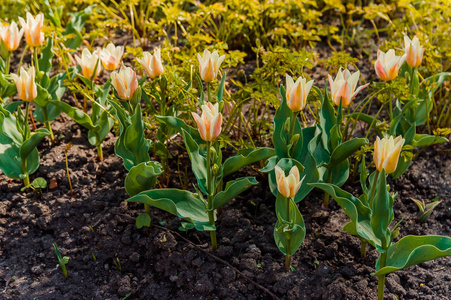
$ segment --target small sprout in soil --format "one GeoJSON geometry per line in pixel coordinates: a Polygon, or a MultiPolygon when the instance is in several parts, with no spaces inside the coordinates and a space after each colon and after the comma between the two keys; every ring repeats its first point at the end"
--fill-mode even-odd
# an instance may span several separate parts
{"type": "Polygon", "coordinates": [[[296,270],[291,264],[290,267],[290,271],[293,272],[296,270]]]}
{"type": "Polygon", "coordinates": [[[95,261],[96,261],[96,257],[94,253],[92,251],[92,256],[94,260],[95,261]]]}
{"type": "Polygon", "coordinates": [[[151,217],[146,213],[142,213],[137,217],[136,222],[136,227],[139,229],[143,227],[150,227],[151,221],[151,217]]]}
{"type": "Polygon", "coordinates": [[[130,293],[125,296],[126,297],[121,298],[121,300],[124,300],[131,296],[132,293],[130,293]]]}
{"type": "Polygon", "coordinates": [[[118,257],[116,257],[113,261],[113,263],[117,269],[121,272],[122,272],[122,269],[120,261],[118,257]]]}
{"type": "Polygon", "coordinates": [[[54,248],[58,259],[59,264],[63,272],[65,278],[69,277],[66,269],[66,265],[69,261],[69,257],[67,256],[62,257],[60,253],[56,244],[57,243],[53,243],[54,248]]]}
{"type": "Polygon", "coordinates": [[[166,226],[167,222],[166,221],[162,221],[158,223],[162,226],[166,226]]]}
{"type": "Polygon", "coordinates": [[[430,203],[426,204],[423,201],[412,198],[410,199],[418,206],[420,213],[418,217],[418,220],[422,223],[426,221],[429,217],[435,208],[436,207],[442,202],[437,199],[439,199],[438,195],[437,197],[433,198],[430,203]]]}
{"type": "Polygon", "coordinates": [[[72,184],[71,182],[69,169],[68,162],[68,155],[67,157],[68,152],[72,146],[72,144],[70,141],[66,146],[64,151],[65,155],[66,167],[66,171],[71,194],[71,198],[73,198],[75,197],[73,191],[72,184]]]}
{"type": "Polygon", "coordinates": [[[89,229],[94,233],[95,233],[94,228],[91,226],[89,226],[89,229]]]}
{"type": "Polygon", "coordinates": [[[260,264],[262,263],[257,263],[257,268],[262,269],[263,269],[262,265],[260,264]]]}
{"type": "Polygon", "coordinates": [[[21,191],[23,191],[29,188],[31,188],[39,193],[42,193],[42,189],[44,189],[47,187],[47,183],[45,179],[41,177],[37,177],[39,178],[34,179],[32,183],[28,185],[21,188],[21,191]]]}

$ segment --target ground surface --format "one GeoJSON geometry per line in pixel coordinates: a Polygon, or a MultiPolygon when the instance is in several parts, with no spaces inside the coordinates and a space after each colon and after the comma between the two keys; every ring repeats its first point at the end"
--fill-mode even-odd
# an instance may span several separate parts
{"type": "MultiPolygon", "coordinates": [[[[372,247],[363,261],[359,259],[359,240],[340,230],[348,219],[335,202],[329,211],[320,210],[322,193],[313,191],[300,205],[308,230],[305,241],[293,258],[294,272],[286,273],[283,267],[284,259],[273,241],[274,211],[274,198],[268,188],[264,178],[250,168],[245,170],[245,174],[256,175],[260,184],[226,205],[218,219],[219,249],[213,253],[219,260],[209,255],[209,234],[193,231],[186,233],[178,231],[180,220],[166,213],[153,208],[153,223],[159,226],[148,230],[135,228],[135,217],[144,210],[139,204],[127,204],[124,200],[128,197],[123,187],[126,171],[120,158],[114,155],[114,138],[111,133],[104,142],[105,162],[97,163],[95,150],[86,139],[87,133],[71,120],[59,118],[53,125],[59,140],[52,148],[46,141],[40,145],[41,167],[32,177],[56,178],[58,185],[54,190],[45,189],[41,195],[33,191],[21,192],[22,183],[17,181],[9,182],[5,175],[0,175],[0,299],[120,299],[130,294],[129,299],[271,299],[268,291],[281,299],[376,299],[377,278],[371,276],[377,256],[372,247]],[[63,255],[71,257],[68,266],[69,279],[64,279],[51,244],[55,241],[63,255]],[[66,174],[64,150],[68,141],[73,144],[68,156],[72,182],[75,189],[75,198],[71,198],[66,174]],[[119,259],[122,271],[114,264],[119,259]]],[[[401,237],[408,234],[438,234],[451,236],[451,152],[441,151],[451,146],[447,144],[424,151],[417,158],[406,173],[391,185],[400,194],[395,203],[395,221],[402,219],[401,237]],[[438,206],[426,223],[420,224],[416,221],[417,209],[411,198],[427,201],[438,194],[444,202],[438,206]]],[[[451,258],[442,258],[387,276],[386,298],[393,299],[451,299],[451,258]]],[[[173,171],[172,186],[179,186],[176,161],[170,166],[173,171]]],[[[358,193],[356,184],[347,184],[344,189],[358,193]]]]}

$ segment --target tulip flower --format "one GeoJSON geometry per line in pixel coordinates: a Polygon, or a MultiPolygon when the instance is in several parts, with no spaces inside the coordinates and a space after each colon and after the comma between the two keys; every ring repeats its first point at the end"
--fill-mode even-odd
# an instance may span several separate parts
{"type": "Polygon", "coordinates": [[[161,57],[160,49],[159,48],[155,50],[153,55],[148,52],[144,52],[143,55],[143,59],[137,58],[138,62],[142,65],[145,71],[150,78],[153,79],[159,76],[164,73],[164,69],[162,64],[161,57]]]}
{"type": "Polygon", "coordinates": [[[119,72],[113,71],[111,75],[112,83],[116,90],[121,100],[125,101],[132,99],[133,96],[138,87],[138,82],[136,74],[130,67],[122,67],[119,72]]]}
{"type": "Polygon", "coordinates": [[[276,166],[275,169],[277,186],[278,190],[284,197],[289,198],[294,198],[297,193],[302,183],[303,179],[301,181],[299,171],[297,166],[293,166],[290,171],[288,176],[285,175],[285,171],[278,166],[276,166]]]}
{"type": "Polygon", "coordinates": [[[1,26],[0,24],[0,37],[3,41],[5,45],[7,50],[11,52],[15,50],[19,47],[20,41],[22,37],[24,32],[24,31],[23,27],[19,32],[17,24],[13,21],[9,26],[1,26]]]}
{"type": "Polygon", "coordinates": [[[225,55],[219,56],[217,51],[212,52],[211,54],[209,50],[205,49],[203,53],[203,57],[198,53],[197,55],[199,63],[199,72],[202,79],[206,82],[210,82],[216,79],[217,74],[220,66],[224,60],[225,55]]]}
{"type": "Polygon", "coordinates": [[[115,47],[114,43],[109,43],[106,47],[101,50],[100,55],[101,60],[104,68],[110,71],[113,71],[117,69],[121,61],[122,57],[124,53],[124,48],[123,46],[119,46],[115,47]]]}
{"type": "Polygon", "coordinates": [[[29,102],[33,101],[37,96],[37,87],[35,81],[35,68],[31,67],[27,72],[22,66],[20,69],[20,76],[15,74],[11,74],[12,77],[16,85],[17,91],[21,100],[29,102]]]}
{"type": "Polygon", "coordinates": [[[396,170],[399,157],[402,147],[405,141],[400,135],[394,139],[393,136],[385,137],[381,140],[378,136],[374,145],[374,151],[373,160],[376,166],[376,168],[379,172],[385,169],[385,173],[388,174],[392,173],[396,170]]]}
{"type": "Polygon", "coordinates": [[[214,105],[209,102],[206,104],[202,105],[202,115],[200,116],[196,113],[191,113],[198,126],[200,136],[204,140],[208,142],[214,141],[219,135],[221,131],[222,119],[222,114],[218,111],[219,107],[218,103],[214,104],[214,105]]]}
{"type": "Polygon", "coordinates": [[[292,77],[287,74],[286,77],[286,85],[287,87],[286,92],[287,104],[290,109],[294,112],[298,112],[304,109],[306,105],[307,101],[307,97],[313,84],[313,80],[306,82],[306,79],[300,76],[295,83],[292,78],[292,77]]]}
{"type": "Polygon", "coordinates": [[[360,76],[360,72],[358,71],[351,75],[351,73],[347,69],[343,71],[341,67],[334,81],[328,73],[329,86],[330,85],[332,101],[338,106],[341,98],[343,107],[347,107],[358,93],[364,88],[369,85],[369,83],[364,85],[357,88],[358,80],[360,76]]]}
{"type": "Polygon", "coordinates": [[[375,70],[377,75],[381,80],[385,81],[389,81],[395,79],[398,75],[399,70],[406,58],[406,55],[400,56],[396,56],[394,50],[390,49],[385,54],[382,50],[378,50],[376,63],[375,64],[375,70]]]}
{"type": "Polygon", "coordinates": [[[86,47],[82,52],[81,58],[76,55],[75,54],[75,59],[82,69],[82,73],[84,77],[94,80],[100,73],[101,71],[101,66],[99,63],[99,52],[95,50],[92,54],[86,47]],[[95,70],[95,75],[94,73],[95,70]]]}
{"type": "Polygon", "coordinates": [[[37,47],[41,46],[44,42],[45,38],[44,39],[44,34],[41,29],[43,25],[44,15],[41,13],[34,18],[28,11],[26,15],[27,17],[27,21],[20,17],[19,18],[21,25],[24,30],[25,38],[28,45],[32,47],[37,47]]]}
{"type": "Polygon", "coordinates": [[[420,44],[418,37],[415,36],[412,40],[407,36],[404,36],[405,50],[406,56],[406,61],[410,67],[415,68],[413,67],[417,67],[421,64],[423,57],[424,49],[420,44]]]}

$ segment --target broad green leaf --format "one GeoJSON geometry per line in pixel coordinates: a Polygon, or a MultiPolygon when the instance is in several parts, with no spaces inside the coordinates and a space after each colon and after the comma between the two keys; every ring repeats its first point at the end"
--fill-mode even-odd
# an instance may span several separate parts
{"type": "Polygon", "coordinates": [[[208,215],[206,211],[206,202],[198,198],[198,195],[185,190],[173,189],[157,189],[155,190],[145,191],[126,200],[129,202],[137,202],[150,205],[166,211],[187,221],[193,223],[197,230],[201,231],[205,230],[209,231],[216,230],[215,226],[209,224],[208,215]]]}
{"type": "Polygon", "coordinates": [[[415,136],[413,140],[412,145],[414,147],[428,146],[441,143],[445,143],[449,141],[445,137],[441,137],[432,135],[424,134],[415,134],[415,136]]]}
{"type": "Polygon", "coordinates": [[[96,131],[100,129],[100,125],[94,125],[90,117],[82,111],[76,108],[75,108],[64,102],[52,100],[50,102],[61,109],[64,112],[71,118],[76,122],[89,130],[96,131]]]}
{"type": "MultiPolygon", "coordinates": [[[[102,143],[106,136],[110,131],[114,124],[114,121],[109,115],[106,111],[102,110],[100,114],[100,117],[94,121],[94,119],[92,123],[96,125],[94,129],[90,129],[88,133],[88,140],[92,145],[96,146],[102,143]]],[[[98,107],[98,104],[94,103],[93,106],[93,112],[95,107],[98,107]]],[[[92,120],[94,115],[94,111],[91,116],[92,120]]]]}
{"type": "MultiPolygon", "coordinates": [[[[391,175],[393,179],[395,179],[401,176],[408,168],[412,160],[413,156],[414,155],[407,156],[403,156],[401,155],[398,161],[398,164],[396,170],[391,175]]],[[[414,123],[403,137],[405,140],[404,146],[408,145],[412,145],[414,141],[414,137],[416,136],[416,126],[414,123]]]]}
{"type": "Polygon", "coordinates": [[[198,144],[205,144],[206,142],[202,140],[197,129],[187,125],[185,121],[175,117],[167,116],[157,116],[157,120],[165,123],[171,126],[179,132],[182,133],[182,129],[186,131],[196,142],[198,144]]]}
{"type": "Polygon", "coordinates": [[[393,211],[393,206],[392,199],[387,189],[386,177],[384,168],[378,175],[376,190],[373,201],[372,208],[371,225],[376,236],[377,237],[382,240],[385,237],[388,242],[390,234],[389,226],[392,221],[394,216],[393,211]]]}
{"type": "Polygon", "coordinates": [[[224,177],[233,173],[239,170],[245,166],[249,165],[256,162],[267,159],[275,154],[275,149],[270,148],[261,147],[263,148],[247,149],[243,149],[238,151],[237,155],[226,159],[223,165],[223,175],[224,177]]]}
{"type": "Polygon", "coordinates": [[[52,67],[52,59],[54,55],[52,51],[53,44],[53,40],[51,37],[47,39],[48,41],[46,46],[41,52],[41,53],[40,57],[38,61],[39,67],[39,71],[42,71],[47,74],[51,71],[52,67]]]}
{"type": "Polygon", "coordinates": [[[82,43],[83,38],[81,32],[83,28],[85,23],[89,17],[92,12],[93,6],[89,6],[82,11],[67,14],[72,16],[70,20],[66,25],[64,35],[73,34],[75,36],[70,39],[66,40],[65,43],[66,47],[72,49],[76,49],[80,47],[82,43]]]}
{"type": "Polygon", "coordinates": [[[131,197],[143,191],[150,190],[155,185],[157,180],[159,176],[162,172],[162,168],[159,162],[151,161],[147,162],[143,162],[131,168],[125,179],[125,188],[127,192],[131,197]]]}
{"type": "Polygon", "coordinates": [[[274,116],[274,122],[273,145],[274,145],[276,154],[278,158],[288,158],[289,154],[287,146],[288,142],[287,140],[288,138],[284,128],[286,123],[288,119],[293,117],[293,114],[290,108],[286,105],[286,95],[285,90],[282,85],[280,88],[281,101],[281,105],[277,110],[274,116]]]}
{"type": "Polygon", "coordinates": [[[32,183],[31,184],[34,188],[39,189],[43,189],[47,187],[47,182],[44,178],[40,177],[39,177],[35,179],[34,179],[32,183]]]}
{"type": "Polygon", "coordinates": [[[337,165],[343,161],[348,159],[354,152],[358,150],[364,145],[368,144],[368,140],[364,138],[355,138],[350,140],[349,140],[341,144],[333,150],[330,160],[330,161],[326,167],[330,169],[330,168],[334,168],[337,165]]]}
{"type": "Polygon", "coordinates": [[[370,242],[374,246],[380,248],[381,244],[380,240],[374,233],[371,224],[371,209],[362,203],[361,200],[355,197],[351,194],[332,184],[317,183],[310,185],[321,189],[331,195],[335,200],[343,209],[350,219],[352,223],[348,223],[345,227],[347,232],[356,232],[358,236],[370,242]],[[356,226],[353,228],[346,228],[351,226],[356,226]]]}
{"type": "Polygon", "coordinates": [[[372,274],[376,276],[388,274],[420,263],[446,256],[451,256],[451,237],[430,235],[428,236],[413,236],[409,235],[401,239],[396,243],[390,246],[387,252],[386,266],[380,269],[380,256],[376,263],[376,272],[372,274]]]}
{"type": "Polygon", "coordinates": [[[223,100],[223,94],[225,82],[226,77],[227,73],[225,72],[224,72],[221,79],[220,83],[218,87],[217,94],[217,100],[218,102],[222,102],[223,100]]]}
{"type": "Polygon", "coordinates": [[[243,177],[245,178],[240,178],[233,181],[228,182],[224,191],[217,193],[214,198],[212,208],[214,210],[224,205],[237,196],[252,186],[258,184],[257,180],[253,177],[243,177]]]}
{"type": "Polygon", "coordinates": [[[35,133],[31,135],[29,139],[28,139],[20,146],[19,153],[21,160],[25,160],[36,147],[46,136],[50,136],[50,132],[47,129],[43,128],[38,128],[35,133]]]}
{"type": "Polygon", "coordinates": [[[48,93],[46,89],[44,89],[41,85],[37,84],[36,83],[37,89],[37,97],[32,101],[36,104],[41,107],[44,107],[48,105],[51,98],[50,94],[48,93]]]}
{"type": "Polygon", "coordinates": [[[151,221],[151,217],[146,213],[142,213],[137,217],[136,222],[136,227],[139,229],[143,227],[150,227],[151,221]]]}
{"type": "Polygon", "coordinates": [[[115,145],[115,153],[123,159],[126,169],[129,170],[133,167],[143,162],[150,161],[150,157],[148,153],[149,149],[149,145],[145,138],[145,126],[142,120],[142,114],[141,109],[139,105],[137,105],[135,114],[131,118],[131,122],[122,132],[115,145]]]}
{"type": "Polygon", "coordinates": [[[276,199],[276,214],[278,219],[275,225],[274,234],[275,243],[281,252],[285,255],[293,255],[299,248],[305,238],[306,232],[304,220],[297,206],[292,199],[288,199],[284,197],[279,193],[276,199]],[[289,214],[287,214],[287,207],[289,207],[289,214]]]}
{"type": "Polygon", "coordinates": [[[207,184],[207,175],[206,162],[206,158],[200,154],[199,146],[192,137],[189,133],[182,129],[182,133],[185,143],[190,159],[193,172],[196,178],[200,188],[204,193],[208,195],[207,184]]]}

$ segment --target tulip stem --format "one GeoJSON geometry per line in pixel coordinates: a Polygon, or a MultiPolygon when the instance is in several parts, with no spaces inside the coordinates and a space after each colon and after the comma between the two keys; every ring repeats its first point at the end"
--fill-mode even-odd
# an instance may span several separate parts
{"type": "MultiPolygon", "coordinates": [[[[290,271],[291,263],[291,255],[286,255],[285,258],[285,271],[288,272],[290,271]]],[[[287,240],[287,246],[289,245],[290,241],[291,240],[287,240]]]]}
{"type": "MultiPolygon", "coordinates": [[[[207,140],[207,190],[208,194],[207,197],[208,201],[207,206],[209,221],[210,225],[214,226],[215,225],[214,214],[213,204],[214,184],[212,187],[211,160],[211,142],[207,140]]],[[[210,231],[211,242],[213,250],[214,252],[217,248],[217,244],[216,233],[215,229],[210,231]]]]}
{"type": "Polygon", "coordinates": [[[361,243],[361,259],[365,258],[366,256],[367,242],[366,240],[362,240],[361,243]]]}
{"type": "Polygon", "coordinates": [[[10,53],[9,51],[6,58],[5,67],[5,75],[9,74],[10,66],[11,51],[10,53]]]}
{"type": "Polygon", "coordinates": [[[30,132],[29,126],[28,123],[28,118],[30,111],[30,107],[29,109],[30,103],[31,102],[26,102],[26,109],[24,125],[24,141],[25,141],[29,138],[30,132]]]}
{"type": "Polygon", "coordinates": [[[35,67],[36,69],[36,73],[39,73],[39,67],[38,56],[38,52],[37,47],[34,47],[33,50],[33,54],[35,67]]]}
{"type": "Polygon", "coordinates": [[[292,112],[292,116],[291,120],[289,137],[288,144],[290,144],[292,139],[294,135],[295,127],[295,123],[297,118],[297,114],[296,112],[292,112]]]}
{"type": "Polygon", "coordinates": [[[48,114],[47,107],[43,107],[42,109],[44,120],[46,120],[46,121],[44,124],[46,128],[47,128],[50,133],[50,137],[52,144],[54,141],[54,136],[53,131],[51,127],[50,121],[47,121],[48,119],[48,114]]]}
{"type": "MultiPolygon", "coordinates": [[[[207,82],[207,98],[208,102],[211,102],[211,93],[210,82],[207,82]]],[[[203,102],[203,99],[202,100],[203,102]]]]}
{"type": "Polygon", "coordinates": [[[375,189],[376,187],[379,174],[379,172],[378,170],[374,171],[376,172],[372,186],[371,194],[370,197],[369,206],[371,209],[373,204],[375,193],[375,189]]]}
{"type": "MultiPolygon", "coordinates": [[[[322,207],[325,209],[328,209],[330,197],[329,193],[325,192],[324,193],[324,199],[322,207]]],[[[332,175],[332,170],[330,169],[326,169],[327,171],[327,175],[325,184],[326,183],[331,183],[332,175]]]]}
{"type": "MultiPolygon", "coordinates": [[[[387,242],[385,237],[382,237],[381,241],[382,246],[385,251],[381,253],[379,270],[385,267],[386,263],[387,254],[388,248],[387,242]]],[[[385,278],[385,274],[383,275],[379,275],[378,278],[378,300],[383,300],[384,298],[385,278]]]]}
{"type": "Polygon", "coordinates": [[[103,159],[103,154],[102,143],[101,143],[97,145],[97,152],[99,161],[101,162],[105,159],[103,159]]]}
{"type": "MultiPolygon", "coordinates": [[[[291,254],[290,256],[291,250],[291,239],[287,238],[286,250],[287,254],[285,257],[285,268],[286,272],[288,272],[290,271],[291,261],[291,254]]],[[[287,217],[287,221],[290,222],[290,199],[291,198],[287,197],[287,211],[286,209],[287,217]]]]}

